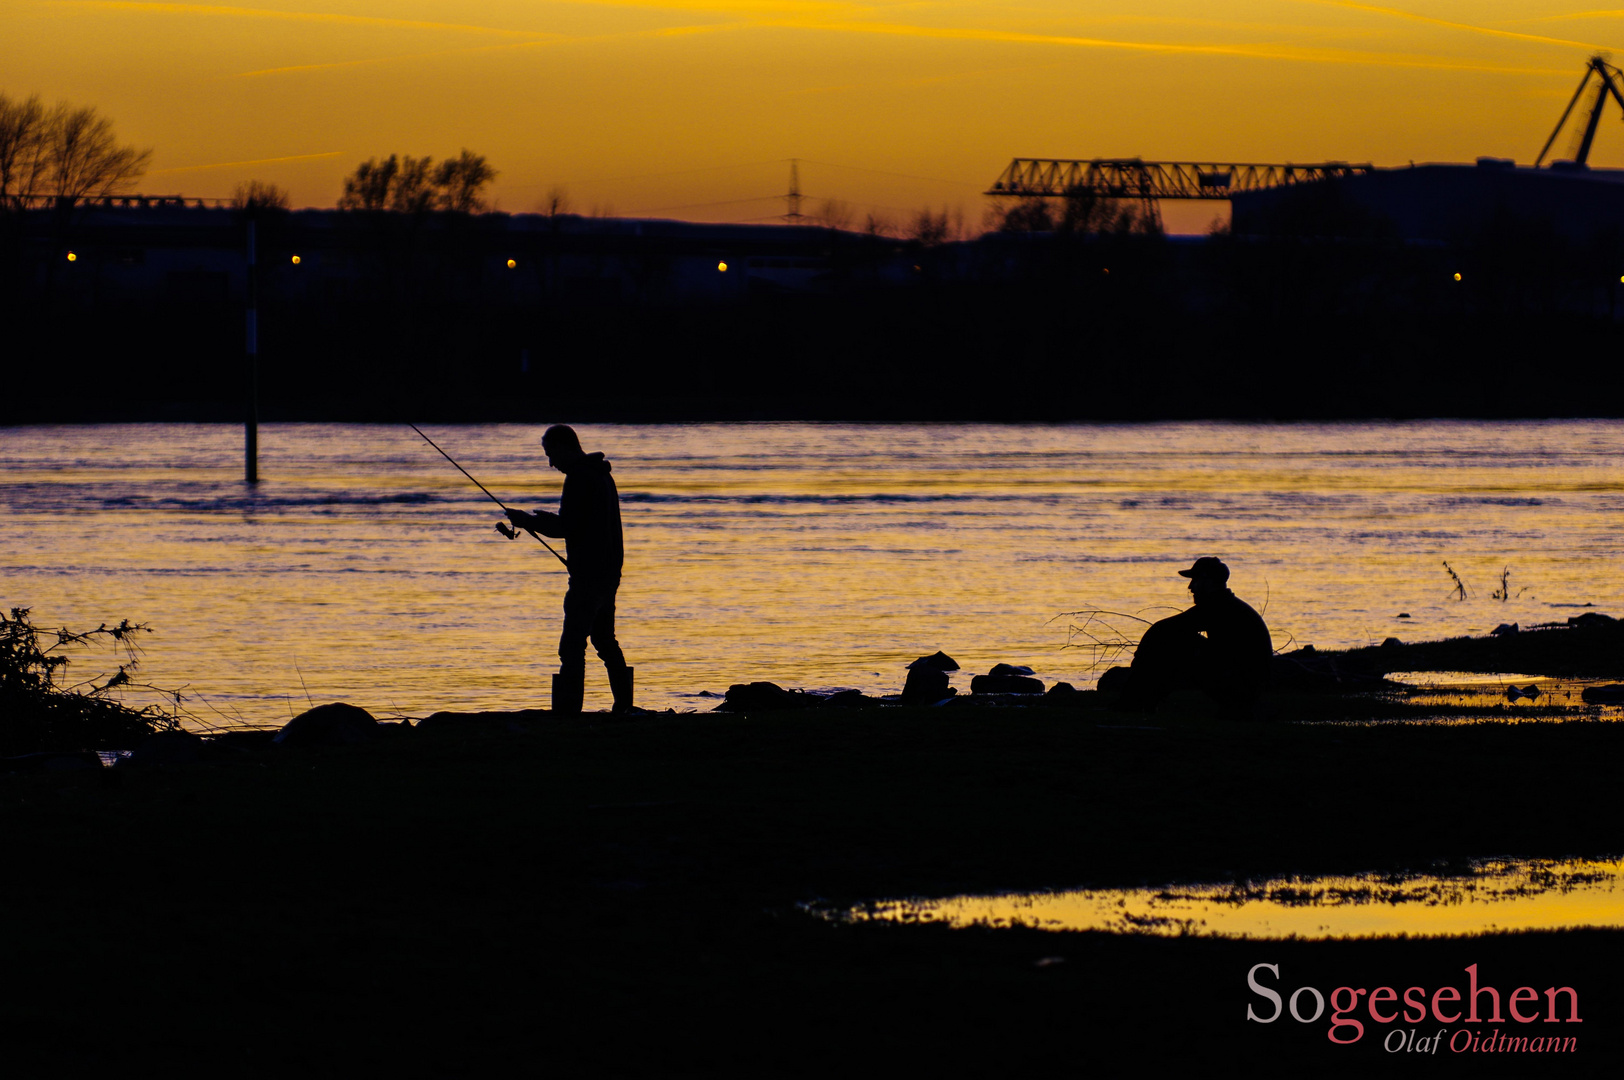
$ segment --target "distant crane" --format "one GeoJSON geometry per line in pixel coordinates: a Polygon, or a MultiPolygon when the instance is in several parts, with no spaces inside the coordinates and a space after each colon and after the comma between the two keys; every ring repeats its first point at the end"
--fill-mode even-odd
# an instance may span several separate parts
{"type": "MultiPolygon", "coordinates": [[[[1570,166],[1584,169],[1608,94],[1624,109],[1624,97],[1616,78],[1624,76],[1624,71],[1608,63],[1602,54],[1590,58],[1579,85],[1533,165],[1538,168],[1571,114],[1593,75],[1598,79],[1593,103],[1589,106],[1589,116],[1570,166]]],[[[1553,167],[1560,163],[1553,162],[1553,167]]]]}
{"type": "Polygon", "coordinates": [[[1050,197],[1087,193],[1103,198],[1149,200],[1174,199],[1225,200],[1233,193],[1299,185],[1373,172],[1374,165],[1333,162],[1310,164],[1278,164],[1145,161],[1141,159],[1097,159],[1089,160],[1016,158],[984,194],[1001,197],[1050,197]]]}

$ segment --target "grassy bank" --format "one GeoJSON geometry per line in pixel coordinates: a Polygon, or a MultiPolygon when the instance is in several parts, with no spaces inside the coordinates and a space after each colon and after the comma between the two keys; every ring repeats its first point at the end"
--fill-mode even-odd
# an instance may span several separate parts
{"type": "Polygon", "coordinates": [[[1380,869],[1488,855],[1616,855],[1624,819],[1614,791],[1624,725],[1586,721],[1465,726],[1224,725],[1191,708],[1133,717],[1095,706],[1091,694],[1077,708],[869,710],[659,717],[634,722],[462,720],[363,746],[301,751],[227,739],[191,765],[0,776],[0,826],[9,842],[5,968],[26,992],[14,1016],[28,1033],[24,1071],[129,1061],[275,1071],[391,1066],[436,1073],[569,1064],[598,1072],[704,1069],[777,1074],[836,1070],[1101,1069],[1162,1057],[1359,1071],[1392,1062],[1373,1038],[1333,1048],[1322,1024],[1246,1024],[1245,972],[1255,962],[1281,963],[1288,985],[1462,984],[1461,968],[1474,962],[1501,987],[1575,985],[1585,997],[1587,1062],[1595,1066],[1622,1014],[1611,974],[1624,934],[1596,931],[1421,942],[1272,943],[1125,938],[1102,934],[828,925],[797,910],[799,901],[1380,869]]]}

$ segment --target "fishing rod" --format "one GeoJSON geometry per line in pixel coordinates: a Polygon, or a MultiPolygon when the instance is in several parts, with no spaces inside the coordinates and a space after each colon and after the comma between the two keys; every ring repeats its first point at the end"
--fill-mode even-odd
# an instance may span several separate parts
{"type": "MultiPolygon", "coordinates": [[[[407,423],[412,429],[482,491],[488,497],[506,512],[510,512],[508,507],[445,451],[414,424],[407,423]]],[[[539,542],[567,568],[568,564],[567,560],[548,544],[534,529],[524,529],[539,542]]],[[[509,539],[515,539],[518,533],[510,527],[498,522],[496,530],[509,539]]]]}

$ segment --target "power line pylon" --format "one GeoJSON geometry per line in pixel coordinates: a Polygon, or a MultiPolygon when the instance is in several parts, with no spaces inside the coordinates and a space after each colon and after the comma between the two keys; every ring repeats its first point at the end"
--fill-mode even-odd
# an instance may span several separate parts
{"type": "Polygon", "coordinates": [[[799,187],[798,172],[798,159],[791,158],[790,167],[789,189],[786,197],[787,211],[784,217],[789,224],[801,224],[804,219],[801,210],[801,203],[802,195],[799,187]]]}

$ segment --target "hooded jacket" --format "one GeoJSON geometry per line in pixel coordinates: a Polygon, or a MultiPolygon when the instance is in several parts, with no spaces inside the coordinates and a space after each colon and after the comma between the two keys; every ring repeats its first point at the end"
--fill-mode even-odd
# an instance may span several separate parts
{"type": "Polygon", "coordinates": [[[534,513],[538,530],[546,536],[565,539],[571,581],[619,582],[624,558],[622,529],[617,489],[611,474],[611,465],[601,451],[582,456],[567,470],[557,514],[541,511],[534,513]]]}

